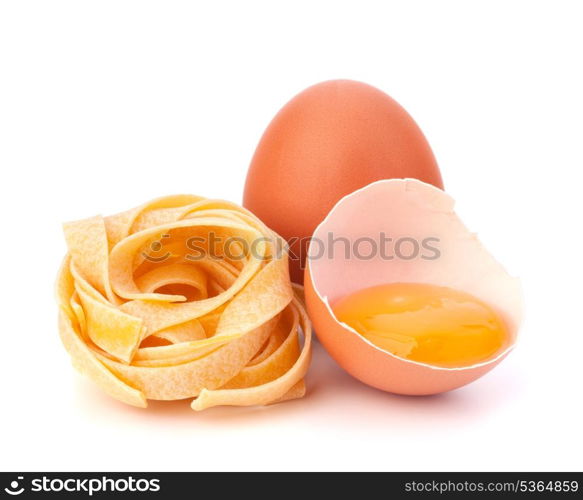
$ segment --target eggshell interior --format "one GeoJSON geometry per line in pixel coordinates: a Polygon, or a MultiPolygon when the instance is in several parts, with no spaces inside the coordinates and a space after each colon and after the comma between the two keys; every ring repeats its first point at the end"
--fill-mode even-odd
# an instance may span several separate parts
{"type": "Polygon", "coordinates": [[[510,276],[467,228],[453,211],[454,201],[447,193],[433,186],[414,179],[392,179],[375,182],[341,199],[315,231],[309,250],[306,274],[306,300],[318,337],[334,358],[348,371],[368,384],[388,391],[406,394],[431,394],[455,388],[470,382],[490,369],[504,357],[513,346],[522,315],[522,294],[519,280],[510,276]],[[395,282],[417,282],[449,287],[470,293],[490,305],[501,317],[508,327],[511,342],[506,350],[494,358],[478,365],[455,368],[438,367],[399,358],[369,342],[348,326],[337,321],[330,307],[336,300],[363,288],[395,282]],[[427,237],[439,254],[421,248],[427,237]],[[346,240],[352,249],[346,252],[346,240]],[[401,241],[398,252],[395,247],[397,241],[401,241]],[[420,246],[417,252],[414,241],[420,246]]]}

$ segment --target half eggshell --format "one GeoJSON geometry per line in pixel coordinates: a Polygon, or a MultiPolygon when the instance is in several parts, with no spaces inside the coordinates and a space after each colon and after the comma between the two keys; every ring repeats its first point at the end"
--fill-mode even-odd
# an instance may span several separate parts
{"type": "Polygon", "coordinates": [[[375,182],[341,199],[317,228],[310,244],[305,279],[306,303],[318,337],[332,357],[349,373],[366,384],[389,392],[410,395],[426,395],[440,393],[460,387],[479,378],[499,363],[514,346],[522,314],[522,295],[519,280],[510,276],[466,227],[453,211],[454,201],[447,193],[433,186],[414,179],[394,179],[375,182]],[[506,324],[510,337],[509,345],[504,351],[483,363],[456,368],[438,367],[401,358],[374,345],[347,325],[337,320],[330,306],[337,300],[359,290],[378,285],[398,282],[425,283],[457,289],[477,297],[494,309],[506,324]]]}

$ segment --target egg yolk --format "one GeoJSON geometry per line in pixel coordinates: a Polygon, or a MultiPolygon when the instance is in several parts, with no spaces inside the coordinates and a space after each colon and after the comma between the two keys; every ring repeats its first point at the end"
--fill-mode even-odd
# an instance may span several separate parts
{"type": "Polygon", "coordinates": [[[502,351],[509,343],[508,332],[502,319],[486,304],[469,294],[450,288],[418,283],[393,283],[359,290],[341,299],[331,306],[338,320],[348,325],[375,345],[399,357],[436,366],[447,367],[463,367],[486,361],[502,351]]]}

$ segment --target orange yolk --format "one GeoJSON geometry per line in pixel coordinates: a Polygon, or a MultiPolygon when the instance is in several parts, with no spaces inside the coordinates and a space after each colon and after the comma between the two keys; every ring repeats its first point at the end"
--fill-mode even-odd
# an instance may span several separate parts
{"type": "Polygon", "coordinates": [[[345,297],[333,304],[332,309],[338,320],[348,325],[375,345],[399,357],[436,366],[447,367],[463,367],[486,361],[502,351],[508,344],[508,333],[503,321],[488,305],[469,294],[450,288],[418,283],[393,283],[360,290],[345,297]]]}

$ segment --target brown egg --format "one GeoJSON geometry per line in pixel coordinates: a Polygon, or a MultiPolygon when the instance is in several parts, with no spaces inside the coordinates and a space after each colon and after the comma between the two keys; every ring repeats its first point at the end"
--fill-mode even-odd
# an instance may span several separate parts
{"type": "Polygon", "coordinates": [[[268,126],[257,147],[248,172],[244,194],[244,205],[290,243],[290,273],[295,282],[302,283],[306,252],[310,237],[317,226],[342,197],[374,181],[392,178],[415,178],[443,189],[440,172],[427,140],[410,115],[393,99],[378,89],[363,83],[347,80],[335,80],[317,84],[301,92],[283,107],[268,126]]]}

